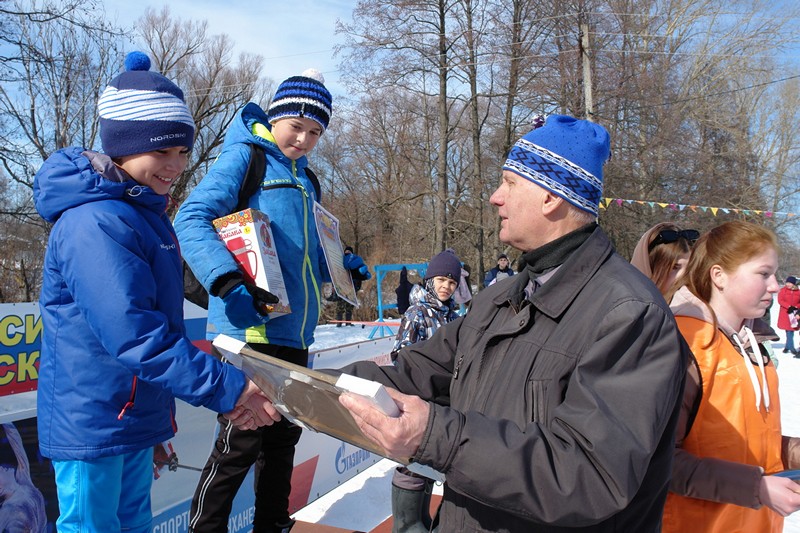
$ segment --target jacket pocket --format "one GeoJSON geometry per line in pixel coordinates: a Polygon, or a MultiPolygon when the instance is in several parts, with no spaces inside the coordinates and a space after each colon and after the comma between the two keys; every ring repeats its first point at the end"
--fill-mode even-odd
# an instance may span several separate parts
{"type": "Polygon", "coordinates": [[[548,411],[548,388],[549,380],[545,380],[529,379],[526,385],[526,396],[527,400],[526,413],[528,420],[532,422],[543,423],[547,423],[548,411]]]}

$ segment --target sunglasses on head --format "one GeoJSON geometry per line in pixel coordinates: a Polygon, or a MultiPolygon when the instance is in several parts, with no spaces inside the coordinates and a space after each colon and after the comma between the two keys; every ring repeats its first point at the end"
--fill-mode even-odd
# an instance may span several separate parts
{"type": "Polygon", "coordinates": [[[691,246],[699,238],[700,234],[699,230],[690,229],[686,230],[682,230],[678,231],[674,230],[664,230],[660,231],[654,240],[650,244],[648,250],[651,251],[656,246],[662,244],[667,244],[675,242],[681,239],[685,239],[691,246]]]}

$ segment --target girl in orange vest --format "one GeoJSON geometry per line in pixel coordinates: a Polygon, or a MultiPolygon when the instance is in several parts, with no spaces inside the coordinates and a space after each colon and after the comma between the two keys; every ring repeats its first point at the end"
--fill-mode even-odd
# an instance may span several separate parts
{"type": "Polygon", "coordinates": [[[778,266],[778,241],[771,231],[754,224],[736,221],[723,224],[701,236],[696,243],[685,272],[672,292],[671,306],[680,330],[695,355],[688,372],[682,411],[677,430],[672,479],[663,517],[663,532],[765,533],[782,531],[784,517],[800,509],[800,486],[790,479],[771,475],[788,468],[800,467],[800,440],[781,436],[777,372],[771,361],[769,342],[759,343],[752,325],[763,316],[779,287],[775,276],[778,266]]]}

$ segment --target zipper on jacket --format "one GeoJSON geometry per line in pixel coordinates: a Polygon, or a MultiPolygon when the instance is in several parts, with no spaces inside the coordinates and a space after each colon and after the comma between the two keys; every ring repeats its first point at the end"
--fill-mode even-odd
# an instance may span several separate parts
{"type": "Polygon", "coordinates": [[[304,238],[304,258],[301,273],[303,281],[305,301],[303,318],[301,326],[300,339],[302,348],[306,349],[305,339],[304,334],[308,316],[309,294],[309,289],[307,279],[308,271],[310,260],[308,256],[308,201],[309,195],[305,188],[297,177],[296,168],[296,161],[292,161],[292,171],[293,177],[297,182],[303,196],[303,216],[304,238]]]}
{"type": "Polygon", "coordinates": [[[138,379],[135,375],[133,378],[131,392],[129,399],[125,404],[120,412],[117,417],[118,420],[121,420],[128,409],[132,409],[134,406],[134,402],[138,383],[138,379]]]}
{"type": "Polygon", "coordinates": [[[460,368],[464,358],[464,354],[460,354],[456,363],[453,373],[453,378],[454,380],[458,379],[460,368]]]}

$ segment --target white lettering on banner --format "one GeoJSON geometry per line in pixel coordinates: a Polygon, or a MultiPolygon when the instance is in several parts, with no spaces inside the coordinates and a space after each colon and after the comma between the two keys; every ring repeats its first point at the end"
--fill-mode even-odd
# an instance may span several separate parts
{"type": "Polygon", "coordinates": [[[255,507],[251,506],[243,511],[230,517],[228,523],[228,531],[231,533],[235,533],[243,530],[251,526],[254,518],[255,507]]]}
{"type": "Polygon", "coordinates": [[[189,511],[187,510],[180,514],[158,524],[153,527],[152,533],[182,533],[188,531],[188,523],[189,511]]]}

